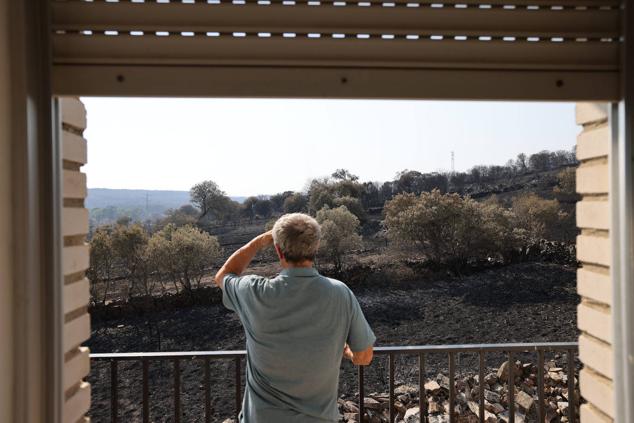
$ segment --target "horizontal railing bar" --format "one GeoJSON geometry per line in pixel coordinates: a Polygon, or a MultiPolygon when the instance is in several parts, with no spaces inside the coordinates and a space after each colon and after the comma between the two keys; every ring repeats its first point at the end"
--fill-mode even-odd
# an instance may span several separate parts
{"type": "MultiPolygon", "coordinates": [[[[406,354],[429,353],[468,352],[532,352],[537,351],[574,350],[578,348],[578,342],[553,342],[551,343],[518,343],[439,345],[405,346],[386,346],[374,348],[374,354],[406,354]]],[[[166,359],[206,359],[218,359],[242,357],[246,356],[246,350],[230,350],[226,351],[200,351],[178,352],[142,352],[120,353],[94,353],[90,354],[91,359],[98,360],[117,360],[166,359]]]]}
{"type": "Polygon", "coordinates": [[[516,343],[494,344],[471,344],[449,345],[435,345],[413,346],[394,346],[378,347],[374,349],[374,354],[405,353],[412,353],[423,352],[432,353],[436,352],[440,353],[451,352],[476,352],[483,351],[487,352],[504,351],[512,351],[527,352],[543,350],[565,350],[569,348],[578,348],[578,342],[563,342],[559,343],[555,342],[553,343],[516,343]]]}
{"type": "Polygon", "coordinates": [[[226,351],[206,351],[172,352],[142,352],[120,353],[91,353],[89,358],[97,360],[105,359],[112,360],[138,360],[146,358],[153,359],[171,359],[178,358],[183,359],[208,358],[212,359],[217,358],[233,358],[246,356],[246,350],[228,350],[226,351]]]}

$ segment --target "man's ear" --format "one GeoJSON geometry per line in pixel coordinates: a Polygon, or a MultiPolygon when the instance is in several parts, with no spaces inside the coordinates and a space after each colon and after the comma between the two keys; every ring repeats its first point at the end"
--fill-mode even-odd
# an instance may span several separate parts
{"type": "Polygon", "coordinates": [[[278,256],[278,257],[280,260],[284,260],[284,255],[280,248],[277,244],[274,244],[274,247],[278,256]]]}

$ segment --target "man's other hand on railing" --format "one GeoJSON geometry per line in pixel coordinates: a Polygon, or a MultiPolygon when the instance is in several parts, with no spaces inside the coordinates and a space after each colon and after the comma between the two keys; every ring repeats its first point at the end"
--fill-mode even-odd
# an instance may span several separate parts
{"type": "Polygon", "coordinates": [[[357,352],[353,352],[350,348],[348,344],[344,345],[343,357],[353,362],[353,364],[366,366],[370,364],[372,360],[373,356],[373,345],[363,351],[357,352]]]}

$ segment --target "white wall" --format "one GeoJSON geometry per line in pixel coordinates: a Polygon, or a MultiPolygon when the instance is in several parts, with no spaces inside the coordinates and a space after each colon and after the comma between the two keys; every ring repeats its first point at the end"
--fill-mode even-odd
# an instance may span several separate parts
{"type": "Polygon", "coordinates": [[[8,19],[9,0],[0,0],[0,340],[0,376],[0,422],[12,422],[12,335],[12,302],[11,255],[11,199],[10,180],[11,166],[10,159],[11,155],[10,148],[10,97],[8,19]]]}

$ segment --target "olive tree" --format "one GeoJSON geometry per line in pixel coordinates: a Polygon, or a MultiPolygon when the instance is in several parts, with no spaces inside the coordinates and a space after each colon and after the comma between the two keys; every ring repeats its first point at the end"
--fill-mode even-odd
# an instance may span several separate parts
{"type": "Polygon", "coordinates": [[[558,240],[562,238],[561,229],[560,225],[568,219],[568,214],[561,210],[560,203],[556,200],[548,200],[540,197],[533,193],[516,196],[512,202],[512,209],[514,216],[514,226],[524,231],[525,237],[524,241],[529,244],[537,242],[543,239],[552,240],[558,240]]]}
{"type": "Polygon", "coordinates": [[[384,225],[389,239],[393,242],[414,247],[420,251],[431,261],[449,263],[460,267],[472,260],[484,259],[499,254],[502,242],[496,238],[510,225],[501,225],[500,221],[510,218],[501,209],[492,204],[481,204],[468,197],[462,197],[457,194],[442,194],[438,189],[416,195],[411,193],[399,194],[386,204],[384,225]]]}
{"type": "Polygon", "coordinates": [[[239,209],[239,204],[229,198],[219,187],[214,181],[206,180],[193,186],[190,191],[191,202],[200,210],[199,221],[204,218],[220,220],[228,220],[236,216],[239,209]]]}
{"type": "Polygon", "coordinates": [[[185,226],[177,228],[172,225],[168,225],[162,230],[154,234],[148,242],[148,255],[161,274],[165,275],[172,280],[177,290],[179,285],[190,294],[194,286],[199,287],[203,277],[216,262],[221,255],[222,251],[217,238],[192,226],[185,226]]]}
{"type": "Polygon", "coordinates": [[[105,304],[112,280],[115,267],[115,260],[111,232],[111,228],[107,226],[103,226],[96,229],[90,240],[89,246],[90,250],[90,266],[87,272],[87,275],[90,281],[90,293],[92,301],[95,303],[105,304]],[[100,294],[98,284],[103,284],[103,290],[100,294]]]}
{"type": "Polygon", "coordinates": [[[283,209],[284,213],[289,213],[304,212],[307,210],[308,200],[306,196],[301,193],[293,193],[285,199],[283,205],[283,209]]]}
{"type": "Polygon", "coordinates": [[[145,229],[139,224],[134,224],[130,225],[117,225],[112,233],[112,244],[114,255],[125,273],[124,276],[129,281],[128,297],[131,297],[135,290],[140,293],[146,295],[151,295],[153,290],[154,285],[151,279],[152,270],[147,254],[148,235],[145,229]]]}
{"type": "Polygon", "coordinates": [[[319,251],[319,255],[332,263],[334,267],[335,272],[340,273],[344,268],[344,259],[346,254],[353,250],[361,248],[362,244],[362,239],[358,232],[360,223],[358,218],[344,206],[334,208],[325,207],[318,211],[316,218],[320,224],[322,234],[319,251]]]}

